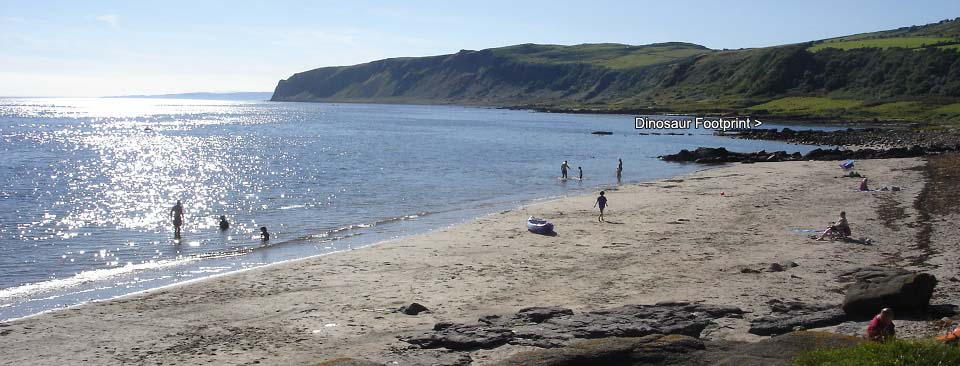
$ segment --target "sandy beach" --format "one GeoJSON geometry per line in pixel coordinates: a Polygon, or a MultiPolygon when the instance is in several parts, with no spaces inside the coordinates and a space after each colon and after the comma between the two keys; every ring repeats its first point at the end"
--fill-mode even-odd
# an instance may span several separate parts
{"type": "MultiPolygon", "coordinates": [[[[438,321],[470,322],[483,315],[512,313],[523,307],[557,305],[580,311],[672,300],[739,306],[749,313],[742,319],[727,319],[704,333],[704,338],[754,341],[760,338],[747,333],[749,319],[769,313],[767,302],[773,299],[838,304],[844,299],[837,274],[851,268],[879,264],[926,271],[941,279],[933,303],[952,302],[960,290],[955,280],[957,251],[955,215],[920,216],[915,205],[925,186],[924,159],[858,160],[858,171],[870,177],[874,186],[903,186],[898,192],[855,192],[858,180],[844,177],[834,161],[737,164],[669,179],[608,189],[609,205],[606,223],[597,222],[594,193],[521,207],[427,234],[403,238],[367,248],[264,267],[115,300],[79,306],[0,325],[0,348],[6,363],[19,365],[206,364],[308,364],[339,357],[357,357],[379,362],[405,364],[404,351],[409,345],[398,340],[398,335],[427,330],[438,321]],[[842,211],[846,210],[855,237],[872,238],[872,245],[813,240],[807,229],[822,229],[842,211]],[[557,236],[541,236],[527,232],[522,223],[532,214],[555,222],[557,236]],[[770,263],[790,260],[800,265],[782,272],[743,273],[743,269],[765,270],[770,263]],[[415,301],[431,310],[413,317],[392,311],[415,301]],[[917,245],[917,234],[925,225],[932,226],[928,249],[917,245]]],[[[474,365],[490,364],[523,347],[505,346],[492,351],[473,352],[474,365]]],[[[904,321],[899,327],[922,335],[925,326],[904,321]]]]}

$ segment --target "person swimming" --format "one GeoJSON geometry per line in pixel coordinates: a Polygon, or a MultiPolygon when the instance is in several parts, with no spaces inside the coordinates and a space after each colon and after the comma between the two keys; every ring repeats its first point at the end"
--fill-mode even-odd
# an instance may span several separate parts
{"type": "Polygon", "coordinates": [[[261,232],[260,237],[261,235],[261,240],[265,242],[270,240],[270,235],[268,232],[266,227],[264,226],[263,225],[260,229],[261,232]]]}
{"type": "Polygon", "coordinates": [[[221,231],[225,231],[229,229],[230,225],[225,216],[226,215],[220,215],[219,227],[221,231]]]}
{"type": "Polygon", "coordinates": [[[174,237],[178,239],[181,237],[181,227],[183,224],[183,218],[184,210],[182,204],[179,199],[176,204],[171,208],[170,212],[175,230],[174,237]]]}

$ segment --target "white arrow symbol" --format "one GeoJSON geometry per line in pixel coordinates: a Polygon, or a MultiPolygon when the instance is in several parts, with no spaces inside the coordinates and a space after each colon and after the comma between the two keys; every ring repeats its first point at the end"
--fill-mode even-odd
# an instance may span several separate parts
{"type": "Polygon", "coordinates": [[[762,122],[760,120],[756,119],[754,119],[755,124],[756,123],[754,127],[758,127],[762,125],[762,122]]]}

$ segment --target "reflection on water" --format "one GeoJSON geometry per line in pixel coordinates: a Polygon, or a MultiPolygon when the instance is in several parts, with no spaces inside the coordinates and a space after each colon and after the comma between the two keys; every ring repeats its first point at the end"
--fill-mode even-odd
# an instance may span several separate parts
{"type": "Polygon", "coordinates": [[[130,99],[0,99],[0,148],[5,156],[0,165],[0,320],[66,305],[151,288],[202,276],[355,247],[448,224],[535,198],[560,195],[615,183],[616,158],[623,159],[625,183],[690,172],[696,166],[662,163],[653,157],[685,148],[724,145],[734,150],[779,149],[804,150],[772,142],[725,140],[697,130],[695,136],[638,136],[631,117],[546,114],[480,108],[130,99]],[[178,198],[185,204],[185,223],[182,239],[174,242],[169,211],[178,198]],[[561,159],[583,167],[586,180],[568,183],[556,181],[561,159]],[[268,248],[259,242],[259,226],[267,226],[273,238],[268,248]],[[232,223],[230,231],[218,231],[218,217],[225,214],[232,223]],[[592,130],[615,131],[613,136],[589,135],[592,130]]]}

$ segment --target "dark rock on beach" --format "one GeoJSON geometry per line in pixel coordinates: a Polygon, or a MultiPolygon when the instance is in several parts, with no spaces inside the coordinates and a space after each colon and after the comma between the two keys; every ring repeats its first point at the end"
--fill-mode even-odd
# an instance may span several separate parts
{"type": "MultiPolygon", "coordinates": [[[[801,331],[770,338],[754,343],[731,341],[703,341],[690,336],[653,334],[641,337],[613,337],[594,339],[580,339],[572,341],[561,347],[528,351],[516,353],[493,365],[506,366],[563,366],[586,365],[625,366],[669,365],[675,366],[729,365],[742,366],[793,366],[793,359],[802,352],[818,349],[828,349],[851,346],[864,342],[861,338],[823,332],[801,331]]],[[[451,366],[465,366],[473,362],[465,352],[442,353],[422,353],[429,350],[419,350],[401,359],[401,364],[451,366]]],[[[382,364],[352,359],[337,359],[317,364],[327,366],[373,366],[382,364]]]]}
{"type": "Polygon", "coordinates": [[[955,133],[944,133],[943,131],[925,130],[913,128],[871,128],[855,129],[851,128],[831,131],[813,130],[794,130],[785,128],[781,130],[773,129],[749,129],[730,131],[727,135],[737,138],[763,140],[771,140],[802,144],[838,146],[865,146],[888,147],[900,146],[901,147],[917,145],[922,146],[953,146],[955,150],[960,143],[960,136],[955,133]]]}
{"type": "Polygon", "coordinates": [[[402,337],[403,341],[425,348],[442,348],[464,350],[494,348],[507,343],[548,348],[563,346],[576,339],[589,339],[615,337],[641,337],[654,334],[676,334],[696,337],[717,318],[742,316],[743,311],[737,307],[671,302],[652,305],[629,305],[611,309],[575,314],[569,309],[553,307],[524,309],[511,317],[484,317],[474,324],[459,324],[443,323],[434,326],[434,330],[426,333],[402,337]]]}
{"type": "Polygon", "coordinates": [[[948,152],[957,151],[957,147],[950,147],[942,145],[928,146],[915,145],[909,148],[903,147],[898,147],[886,149],[872,149],[846,150],[837,148],[833,149],[825,149],[817,148],[804,155],[797,152],[790,154],[784,151],[779,151],[770,153],[765,151],[746,153],[731,152],[723,148],[714,148],[700,147],[692,151],[684,149],[675,154],[659,156],[661,160],[673,162],[690,162],[706,164],[714,164],[738,162],[768,162],[814,160],[822,161],[856,159],[878,159],[918,157],[932,155],[937,155],[948,152]]]}
{"type": "Polygon", "coordinates": [[[383,364],[360,359],[346,358],[339,358],[330,360],[319,363],[314,366],[384,366],[383,364]]]}
{"type": "Polygon", "coordinates": [[[410,305],[404,306],[399,309],[399,311],[407,315],[417,315],[422,312],[429,311],[426,307],[418,303],[411,303],[410,305]]]}
{"type": "Polygon", "coordinates": [[[764,336],[784,334],[797,330],[803,330],[840,324],[850,318],[838,305],[822,304],[809,304],[798,302],[784,302],[777,300],[771,300],[768,304],[773,314],[752,320],[748,333],[764,336]]]}
{"type": "Polygon", "coordinates": [[[842,274],[841,278],[853,278],[855,282],[847,287],[842,309],[849,315],[864,318],[871,317],[887,306],[897,312],[926,312],[938,280],[933,275],[925,273],[918,273],[900,269],[881,267],[863,267],[842,274]]]}
{"type": "Polygon", "coordinates": [[[692,352],[705,349],[704,343],[698,339],[689,336],[652,334],[647,336],[627,338],[614,337],[599,339],[574,341],[562,348],[539,350],[524,352],[514,355],[498,364],[505,366],[549,366],[572,365],[622,365],[675,364],[689,360],[692,352]]]}
{"type": "Polygon", "coordinates": [[[557,366],[580,365],[641,366],[652,365],[694,366],[709,365],[762,366],[784,366],[793,365],[793,359],[802,352],[815,349],[827,349],[851,346],[864,341],[859,338],[821,332],[805,332],[794,332],[753,343],[722,341],[712,342],[704,342],[695,338],[678,335],[653,335],[631,338],[609,338],[590,340],[578,340],[565,347],[524,352],[516,354],[497,364],[504,366],[557,366]]]}
{"type": "Polygon", "coordinates": [[[534,323],[541,323],[546,320],[560,316],[564,316],[573,315],[573,311],[570,309],[559,307],[531,307],[522,309],[514,316],[518,319],[525,319],[534,323]]]}

